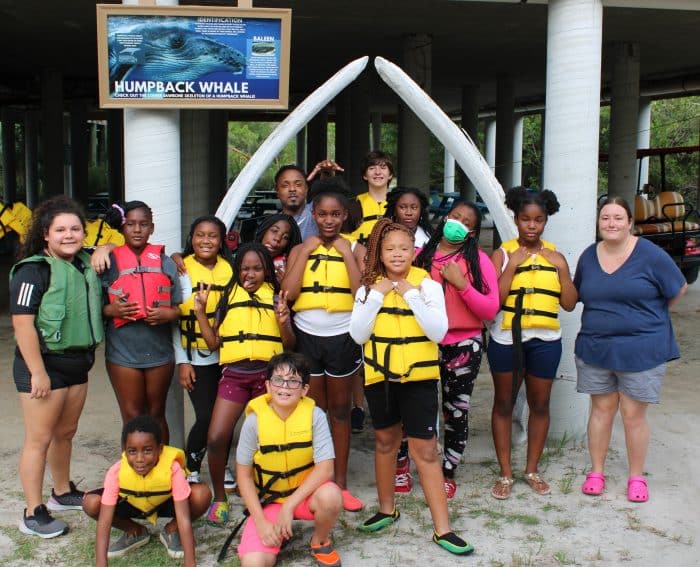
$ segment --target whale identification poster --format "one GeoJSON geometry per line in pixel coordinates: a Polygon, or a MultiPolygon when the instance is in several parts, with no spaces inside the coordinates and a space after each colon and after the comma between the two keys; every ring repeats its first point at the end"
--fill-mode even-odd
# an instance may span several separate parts
{"type": "Polygon", "coordinates": [[[288,108],[291,9],[244,9],[196,6],[152,7],[97,4],[99,100],[102,108],[148,107],[153,108],[235,108],[284,109],[288,108]]]}

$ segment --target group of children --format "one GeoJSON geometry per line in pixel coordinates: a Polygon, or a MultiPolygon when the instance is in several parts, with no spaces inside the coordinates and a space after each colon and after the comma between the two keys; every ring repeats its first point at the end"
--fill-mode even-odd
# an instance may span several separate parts
{"type": "Polygon", "coordinates": [[[101,281],[80,249],[85,222],[75,202],[58,197],[41,204],[11,281],[12,315],[18,341],[14,375],[27,425],[20,469],[27,505],[21,531],[49,538],[67,532],[66,524],[50,515],[40,496],[46,457],[55,482],[48,508],[55,510],[82,508],[98,521],[96,557],[99,564],[149,542],[149,531],[132,518],[172,517],[159,536],[171,556],[195,562],[191,520],[205,514],[212,524],[225,524],[229,513],[224,477],[236,422],[246,414],[236,451],[238,489],[250,516],[238,550],[243,565],[272,565],[282,543],[292,536],[292,518],[316,520],[310,548],[319,565],[340,565],[340,558],[328,536],[341,510],[360,511],[364,505],[347,489],[351,409],[362,406],[353,384],[362,383],[375,434],[375,471],[379,510],[359,526],[363,532],[378,531],[399,519],[394,493],[412,490],[411,458],[415,463],[434,525],[433,541],[454,554],[469,554],[474,547],[449,529],[448,501],[457,491],[455,472],[467,445],[470,400],[484,351],[484,322],[493,334],[487,351],[496,389],[492,418],[494,439],[501,472],[491,494],[507,499],[511,490],[510,442],[513,396],[525,374],[531,411],[526,479],[536,493],[547,494],[549,487],[536,470],[548,428],[548,398],[561,350],[556,311],[573,308],[572,284],[565,258],[540,238],[548,217],[558,206],[552,192],[531,193],[519,187],[508,192],[506,204],[514,211],[520,237],[503,244],[490,259],[478,246],[481,217],[475,205],[458,201],[432,232],[424,193],[407,187],[387,191],[394,170],[388,155],[372,152],[363,171],[369,191],[358,198],[363,210],[360,227],[350,234],[351,197],[336,177],[324,177],[312,187],[310,212],[317,232],[302,240],[295,218],[282,212],[263,221],[252,242],[241,245],[232,256],[225,242],[226,227],[214,216],[199,217],[192,224],[182,256],[171,260],[159,246],[148,243],[154,224],[149,206],[137,201],[112,207],[112,222],[120,225],[126,244],[92,256],[101,281]],[[95,348],[102,338],[102,317],[106,322],[106,364],[123,420],[122,459],[108,471],[102,491],[82,494],[69,479],[70,448],[82,407],[95,348]],[[196,415],[184,452],[168,446],[165,400],[175,363],[196,415]],[[212,491],[197,481],[206,452],[212,491]],[[438,445],[440,398],[445,425],[442,457],[438,445]],[[109,525],[124,530],[124,535],[109,546],[109,525]]]}

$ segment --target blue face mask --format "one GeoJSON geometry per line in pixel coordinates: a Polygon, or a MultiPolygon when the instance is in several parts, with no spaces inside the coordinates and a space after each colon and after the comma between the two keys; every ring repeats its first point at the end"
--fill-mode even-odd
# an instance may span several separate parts
{"type": "Polygon", "coordinates": [[[460,221],[448,218],[445,222],[442,232],[444,238],[449,242],[453,244],[458,244],[464,241],[468,237],[469,231],[460,221]]]}

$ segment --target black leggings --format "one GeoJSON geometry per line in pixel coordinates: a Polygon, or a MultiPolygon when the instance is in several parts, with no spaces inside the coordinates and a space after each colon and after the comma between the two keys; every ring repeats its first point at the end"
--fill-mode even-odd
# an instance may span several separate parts
{"type": "Polygon", "coordinates": [[[188,435],[186,446],[187,468],[192,472],[199,472],[206,451],[208,430],[217,394],[219,380],[221,376],[221,367],[218,363],[210,365],[193,365],[196,378],[192,391],[188,392],[194,409],[195,421],[188,435]]]}

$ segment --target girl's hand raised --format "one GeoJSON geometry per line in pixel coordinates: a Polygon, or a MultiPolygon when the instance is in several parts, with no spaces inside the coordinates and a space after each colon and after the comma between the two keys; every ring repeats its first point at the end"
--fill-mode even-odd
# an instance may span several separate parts
{"type": "Polygon", "coordinates": [[[278,323],[280,327],[286,324],[290,321],[290,311],[287,302],[287,298],[288,294],[284,289],[279,292],[277,307],[275,312],[277,319],[278,323]]]}
{"type": "Polygon", "coordinates": [[[393,287],[397,293],[403,297],[408,290],[412,289],[418,289],[418,288],[409,283],[405,278],[401,278],[399,281],[395,282],[393,287]]]}
{"type": "Polygon", "coordinates": [[[513,265],[515,267],[519,266],[526,261],[531,254],[526,247],[522,246],[512,252],[508,252],[509,258],[509,265],[513,265]]]}
{"type": "Polygon", "coordinates": [[[369,288],[375,290],[383,295],[385,295],[396,288],[393,281],[387,278],[383,278],[369,288]]]}
{"type": "Polygon", "coordinates": [[[193,303],[193,309],[196,314],[206,314],[206,307],[208,299],[209,294],[211,290],[211,284],[206,284],[206,287],[202,280],[200,280],[198,286],[198,291],[195,293],[193,303]]]}

